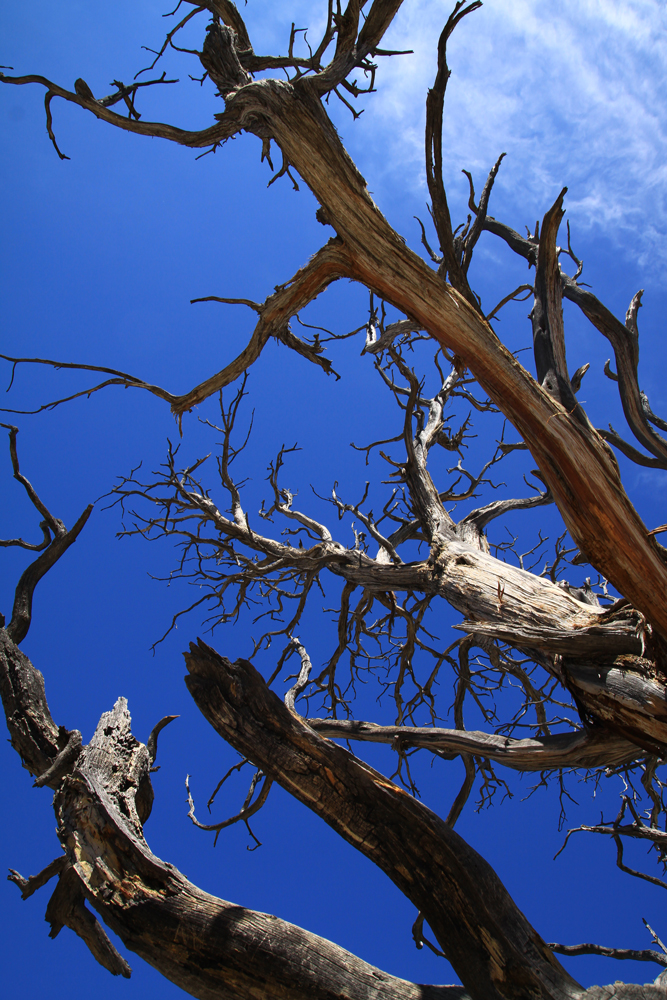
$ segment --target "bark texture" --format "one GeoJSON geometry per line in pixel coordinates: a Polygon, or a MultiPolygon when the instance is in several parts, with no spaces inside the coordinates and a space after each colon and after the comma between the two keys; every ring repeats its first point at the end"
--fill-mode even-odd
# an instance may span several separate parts
{"type": "MultiPolygon", "coordinates": [[[[219,509],[189,471],[179,473],[170,454],[164,477],[147,485],[127,478],[118,496],[143,495],[159,512],[136,531],[179,535],[201,568],[205,551],[233,570],[216,578],[220,599],[232,581],[243,595],[257,583],[264,598],[289,582],[301,608],[324,569],[343,581],[338,639],[327,687],[335,710],[335,664],[348,646],[351,594],[360,588],[357,624],[376,602],[389,612],[389,633],[397,616],[406,618],[405,672],[428,601],[441,597],[462,614],[454,729],[407,725],[399,693],[397,725],[381,726],[359,720],[303,719],[294,710],[313,666],[288,625],[285,632],[303,664],[284,705],[247,660],[231,662],[200,641],[186,655],[188,688],[201,712],[221,737],[313,811],[387,874],[427,922],[464,986],[422,986],[388,976],[333,944],[279,919],[210,896],[151,853],[142,831],[154,801],[150,775],[164,718],[144,746],[133,737],[125,699],[103,716],[91,742],[83,748],[80,732],[56,726],[48,709],[42,676],[17,647],[30,627],[33,588],[80,534],[91,508],[69,530],[49,513],[19,469],[15,428],[8,426],[14,475],[41,516],[44,542],[2,541],[40,553],[19,580],[11,622],[0,630],[0,689],[12,744],[37,785],[52,787],[62,855],[31,879],[10,874],[25,899],[52,878],[58,879],[46,911],[53,936],[70,927],[111,974],[129,976],[131,970],[89,908],[117,933],[126,946],[191,995],[208,1000],[652,1000],[667,995],[662,985],[581,988],[519,910],[490,866],[452,830],[475,778],[475,757],[522,771],[632,767],[641,761],[648,794],[658,759],[667,755],[667,552],[647,529],[624,491],[611,445],[644,466],[667,469],[667,424],[656,417],[638,383],[638,291],[622,323],[580,283],[581,261],[574,278],[562,272],[558,242],[566,188],[526,238],[487,214],[499,157],[477,203],[471,175],[468,223],[454,230],[443,180],[443,108],[449,75],[447,44],[459,21],[482,4],[457,2],[438,40],[436,76],[426,105],[425,164],[439,255],[422,238],[434,268],[412,251],[379,211],[326,112],[326,100],[372,92],[384,35],[401,6],[401,0],[329,4],[323,37],[307,56],[296,56],[294,24],[286,57],[257,54],[240,11],[229,0],[204,0],[187,12],[166,42],[201,12],[212,14],[196,56],[225,104],[214,125],[196,132],[142,119],[135,107],[140,88],[177,81],[145,79],[98,98],[81,77],[70,91],[40,75],[0,76],[0,83],[44,87],[47,131],[58,153],[51,108],[54,97],[62,98],[115,127],[198,149],[215,149],[244,131],[258,137],[270,165],[273,142],[283,159],[272,180],[297,173],[319,202],[318,220],[336,233],[299,271],[261,302],[213,296],[201,300],[246,306],[258,315],[254,332],[236,358],[186,393],[176,394],[115,368],[3,356],[14,365],[27,362],[94,371],[109,377],[80,396],[113,384],[142,389],[167,402],[180,423],[185,413],[239,378],[243,387],[226,413],[220,477],[231,498],[230,516],[219,509]],[[268,477],[276,498],[264,521],[276,513],[298,523],[308,543],[296,546],[252,529],[228,469],[235,454],[229,439],[249,368],[272,337],[330,375],[335,373],[316,335],[310,343],[294,335],[289,321],[342,276],[372,292],[364,352],[392,362],[377,368],[404,410],[404,461],[390,461],[395,482],[405,488],[409,516],[386,538],[371,515],[332,496],[339,514],[354,512],[378,550],[340,544],[329,529],[293,506],[294,496],[277,485],[283,450],[268,477]],[[460,453],[462,438],[445,434],[444,408],[468,372],[511,423],[522,441],[502,448],[529,448],[545,490],[527,499],[496,501],[455,522],[426,465],[435,444],[460,453]],[[624,597],[603,609],[587,589],[557,583],[493,557],[484,530],[500,514],[555,502],[580,553],[624,597]],[[586,366],[568,375],[562,297],[576,304],[614,348],[617,382],[627,423],[646,456],[612,431],[595,430],[576,398],[586,366]],[[420,747],[464,762],[467,777],[446,822],[390,780],[332,741],[336,738],[389,743],[399,752],[420,747]],[[464,729],[462,703],[471,675],[468,652],[476,643],[496,669],[517,676],[538,715],[538,736],[525,739],[464,729]],[[498,237],[535,269],[534,284],[521,286],[486,317],[468,278],[473,251],[483,231],[498,237]],[[530,293],[535,377],[500,342],[489,322],[498,308],[524,290],[530,293]],[[541,699],[521,663],[509,662],[505,646],[542,667],[573,698],[583,728],[552,736],[541,699]],[[401,353],[401,337],[424,330],[453,365],[431,400],[401,353]],[[405,318],[379,330],[373,295],[397,308],[405,318]],[[425,543],[426,558],[403,560],[402,544],[425,543]],[[272,69],[284,71],[287,79],[257,78],[272,69]],[[111,109],[122,102],[128,118],[111,109]],[[408,613],[406,601],[422,594],[408,613]]],[[[614,837],[622,859],[621,834],[650,840],[663,851],[665,834],[641,820],[628,798],[615,824],[588,829],[614,837]],[[635,823],[620,827],[627,806],[635,823]]]]}
{"type": "MultiPolygon", "coordinates": [[[[131,971],[86,906],[86,901],[128,947],[191,995],[207,1000],[303,998],[365,1000],[479,1000],[487,998],[617,998],[643,1000],[664,996],[664,988],[606,987],[617,992],[584,991],[572,980],[518,910],[487,863],[433,813],[372,768],[320,735],[282,704],[246,660],[232,664],[200,641],[187,656],[189,689],[209,720],[236,748],[242,750],[384,870],[422,910],[465,981],[465,987],[416,985],[384,974],[335,945],[284,921],[217,899],[197,888],[175,869],[152,854],[142,831],[152,803],[149,750],[132,736],[127,704],[122,698],[102,717],[92,740],[57,781],[54,805],[64,854],[31,880],[12,873],[25,899],[54,876],[59,879],[46,911],[54,936],[66,925],[81,937],[100,963],[113,974],[128,976],[131,971]],[[434,869],[440,884],[433,890],[434,869]]],[[[2,629],[0,633],[3,702],[7,718],[18,715],[33,721],[22,737],[21,752],[27,767],[37,775],[47,773],[61,753],[44,694],[42,677],[2,629]]]]}
{"type": "MultiPolygon", "coordinates": [[[[470,1000],[462,987],[418,985],[387,975],[334,944],[275,917],[220,900],[197,888],[172,866],[153,855],[142,833],[152,802],[149,749],[133,737],[127,703],[121,698],[110,712],[104,714],[90,743],[53,786],[57,789],[54,803],[60,839],[65,853],[38,875],[26,880],[14,871],[11,876],[26,898],[56,876],[58,881],[45,912],[55,937],[65,925],[80,936],[96,958],[111,974],[129,976],[131,971],[85,903],[89,904],[130,949],[191,995],[206,1000],[289,1000],[339,1000],[470,1000]]],[[[31,773],[44,774],[59,755],[58,730],[47,709],[42,676],[6,634],[6,630],[0,628],[0,658],[3,704],[8,721],[19,716],[31,724],[15,744],[31,773]]]]}
{"type": "Polygon", "coordinates": [[[464,753],[475,754],[520,771],[541,771],[569,766],[580,767],[616,766],[636,760],[637,748],[635,744],[604,731],[586,730],[574,733],[557,734],[535,738],[518,739],[471,731],[439,729],[434,727],[384,726],[357,720],[307,719],[305,723],[319,735],[330,738],[394,744],[399,743],[405,748],[417,747],[433,749],[454,756],[464,753]]]}

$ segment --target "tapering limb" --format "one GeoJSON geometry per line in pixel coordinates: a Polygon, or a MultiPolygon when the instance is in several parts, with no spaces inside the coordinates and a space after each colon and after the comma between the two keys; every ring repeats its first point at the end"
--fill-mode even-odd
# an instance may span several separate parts
{"type": "Polygon", "coordinates": [[[20,471],[16,442],[18,428],[12,425],[0,424],[9,431],[10,452],[15,479],[23,485],[32,504],[44,519],[41,524],[44,537],[44,542],[36,546],[27,544],[20,540],[12,540],[6,544],[17,544],[22,547],[42,552],[37,559],[28,566],[21,576],[16,588],[11,619],[6,628],[7,633],[14,642],[18,644],[24,639],[30,629],[33,596],[35,588],[40,580],[74,542],[83,528],[93,509],[92,503],[87,507],[69,532],[61,520],[54,517],[43,503],[30,483],[20,471]]]}
{"type": "Polygon", "coordinates": [[[174,415],[180,420],[185,413],[239,378],[258,358],[272,336],[308,360],[318,365],[328,374],[333,373],[331,362],[321,356],[322,349],[312,346],[294,335],[289,328],[289,320],[331,284],[346,273],[346,253],[339,241],[333,239],[317,252],[305,266],[261,304],[242,299],[208,296],[191,300],[195,302],[218,301],[222,303],[243,304],[253,308],[259,317],[250,341],[244,350],[223,369],[186,393],[176,395],[127,373],[104,367],[37,358],[18,358],[0,354],[0,358],[10,362],[15,370],[18,364],[42,364],[58,369],[72,369],[105,373],[113,377],[95,386],[87,388],[64,398],[44,404],[35,410],[23,411],[4,408],[4,412],[35,413],[53,408],[63,402],[85,396],[112,385],[142,389],[168,402],[174,415]]]}

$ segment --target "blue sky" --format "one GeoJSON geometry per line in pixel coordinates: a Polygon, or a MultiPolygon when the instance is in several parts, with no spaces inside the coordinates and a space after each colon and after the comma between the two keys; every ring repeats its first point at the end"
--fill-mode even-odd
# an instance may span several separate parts
{"type": "MultiPolygon", "coordinates": [[[[252,315],[240,307],[188,303],[195,296],[213,294],[264,298],[326,240],[310,194],[282,181],[270,187],[258,140],[246,135],[197,162],[193,152],[115,130],[61,101],[52,105],[59,144],[72,160],[60,162],[44,133],[43,90],[34,87],[0,89],[3,242],[1,275],[3,352],[117,366],[179,393],[217,370],[240,350],[252,328],[252,315]]],[[[637,287],[647,288],[641,313],[641,382],[658,414],[667,411],[662,373],[665,241],[665,5],[657,2],[490,2],[459,28],[452,43],[446,120],[447,178],[455,221],[465,219],[467,191],[461,168],[472,170],[479,186],[499,153],[507,150],[490,211],[519,229],[536,222],[566,183],[574,247],[586,263],[585,277],[611,309],[622,316],[637,287]]],[[[145,832],[153,850],[205,889],[243,905],[272,912],[336,941],[389,972],[421,982],[456,982],[445,962],[415,949],[409,933],[415,912],[383,875],[288,796],[276,790],[254,827],[264,846],[250,854],[244,829],[231,828],[216,846],[186,819],[184,774],[202,803],[235,756],[202,721],[184,688],[181,652],[203,627],[191,616],[151,655],[150,647],[190,595],[154,581],[175,563],[170,547],[116,539],[120,518],[101,501],[82,537],[40,587],[25,650],[44,674],[54,719],[89,738],[101,713],[126,695],[140,740],[164,714],[181,713],[161,740],[155,809],[145,832]]],[[[642,915],[664,935],[662,892],[616,871],[611,844],[579,835],[559,860],[558,803],[542,790],[524,802],[532,781],[514,782],[515,798],[477,816],[470,803],[457,827],[496,869],[545,939],[647,948],[642,915]]],[[[336,478],[351,496],[362,489],[367,470],[348,446],[396,432],[395,418],[355,340],[331,352],[339,383],[272,343],[251,373],[247,414],[256,407],[255,431],[242,462],[251,512],[265,494],[265,468],[282,443],[302,445],[288,466],[289,484],[308,497],[310,483],[323,494],[336,478]]],[[[141,393],[114,388],[43,415],[17,417],[22,468],[54,512],[69,524],[139,460],[156,469],[177,429],[164,403],[141,393]]],[[[330,111],[382,210],[416,250],[419,234],[413,215],[426,216],[422,150],[424,96],[433,72],[435,39],[449,9],[438,3],[406,3],[387,42],[416,52],[381,65],[377,91],[356,124],[342,107],[330,111]]],[[[56,6],[42,2],[0,11],[1,62],[70,85],[81,75],[100,96],[114,77],[129,81],[165,31],[158,2],[93,5],[67,1],[56,6]]],[[[22,904],[15,886],[0,880],[4,982],[24,996],[170,997],[180,992],[136,959],[131,982],[110,978],[67,929],[52,943],[43,920],[48,888],[22,904]]],[[[11,748],[2,743],[6,819],[0,834],[0,856],[7,867],[32,875],[59,853],[48,791],[35,791],[11,748]]],[[[591,361],[582,396],[594,423],[625,431],[614,387],[601,373],[609,346],[566,306],[569,368],[591,361]]],[[[170,56],[164,67],[183,82],[146,95],[138,104],[146,118],[203,128],[218,108],[211,89],[188,81],[188,57],[170,56]]],[[[282,7],[251,0],[244,11],[257,51],[284,51],[290,22],[318,29],[311,2],[282,7]]],[[[525,265],[488,238],[479,243],[474,281],[488,307],[525,279],[525,265]]],[[[21,368],[5,405],[27,409],[90,384],[85,375],[21,368]]],[[[367,297],[364,291],[339,282],[304,317],[343,332],[364,323],[367,297]]],[[[2,536],[35,535],[38,525],[14,482],[0,438],[2,536]]],[[[650,526],[665,522],[661,474],[624,466],[625,486],[650,526]]],[[[459,764],[438,764],[419,773],[424,802],[444,813],[460,784],[459,764]]],[[[583,983],[652,979],[654,969],[582,958],[568,964],[583,983]]],[[[577,784],[568,826],[616,811],[618,788],[597,795],[577,784]]],[[[206,454],[217,440],[196,418],[216,418],[212,401],[184,421],[184,455],[206,454]]],[[[531,343],[526,304],[507,308],[497,330],[514,351],[531,343]]],[[[331,616],[317,606],[301,634],[318,663],[331,647],[331,616]]],[[[248,655],[249,622],[217,631],[210,641],[227,656],[248,655]]],[[[0,609],[7,613],[24,557],[9,549],[0,583],[0,609]]],[[[557,518],[537,512],[512,526],[532,545],[540,524],[557,535],[557,518]]],[[[359,717],[380,718],[387,710],[362,691],[359,717]]],[[[381,769],[392,768],[388,750],[358,750],[381,769]]],[[[235,812],[241,786],[219,804],[220,814],[235,812]]],[[[485,451],[479,441],[471,450],[473,464],[485,451]]],[[[351,544],[349,525],[337,537],[351,544]]],[[[188,39],[200,41],[203,22],[188,39]]]]}

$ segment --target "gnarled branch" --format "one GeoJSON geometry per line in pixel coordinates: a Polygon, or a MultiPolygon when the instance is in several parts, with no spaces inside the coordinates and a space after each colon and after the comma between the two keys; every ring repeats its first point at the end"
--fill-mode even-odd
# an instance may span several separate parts
{"type": "Polygon", "coordinates": [[[319,736],[280,702],[248,661],[229,662],[200,640],[185,657],[189,672],[186,683],[199,708],[216,731],[330,825],[339,834],[381,868],[425,916],[440,945],[471,994],[499,998],[511,982],[514,995],[536,993],[555,997],[576,995],[576,984],[553,958],[512,901],[491,869],[457,834],[427,808],[345,750],[319,736]],[[482,941],[494,940],[493,959],[482,941]]]}
{"type": "Polygon", "coordinates": [[[405,748],[418,747],[454,756],[465,753],[486,758],[518,771],[537,772],[560,768],[579,768],[614,767],[636,760],[640,752],[635,744],[605,731],[587,730],[532,738],[518,739],[474,731],[425,727],[385,726],[363,721],[307,718],[306,722],[316,733],[329,738],[384,743],[405,748]]]}

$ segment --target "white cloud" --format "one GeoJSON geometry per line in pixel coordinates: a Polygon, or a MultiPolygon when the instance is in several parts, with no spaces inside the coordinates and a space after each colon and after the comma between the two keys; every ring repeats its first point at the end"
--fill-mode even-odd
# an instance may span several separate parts
{"type": "MultiPolygon", "coordinates": [[[[518,214],[517,224],[538,218],[563,185],[569,186],[568,214],[580,227],[598,225],[619,242],[631,239],[635,255],[648,257],[663,240],[667,227],[667,5],[661,0],[486,0],[483,8],[464,19],[451,39],[448,57],[453,72],[446,97],[445,143],[448,187],[464,196],[466,183],[459,170],[471,169],[480,185],[500,151],[509,153],[497,183],[495,206],[518,214]]],[[[415,49],[415,54],[381,61],[377,93],[368,101],[363,128],[345,127],[346,139],[375,193],[399,180],[415,192],[423,187],[423,109],[427,89],[433,79],[437,38],[451,7],[431,0],[405,4],[385,42],[390,47],[415,49]]]]}

